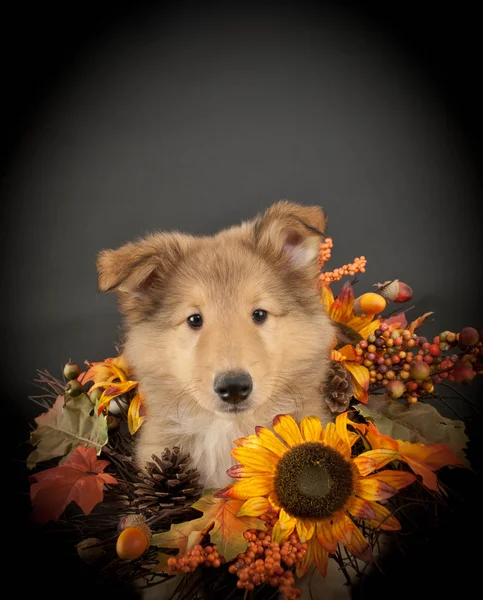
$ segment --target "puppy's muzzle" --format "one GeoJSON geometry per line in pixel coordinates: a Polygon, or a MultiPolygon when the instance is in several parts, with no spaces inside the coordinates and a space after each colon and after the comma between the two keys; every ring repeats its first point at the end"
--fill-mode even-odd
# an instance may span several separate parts
{"type": "Polygon", "coordinates": [[[248,372],[226,372],[217,375],[214,381],[214,390],[223,401],[232,404],[237,404],[247,399],[252,391],[253,387],[253,383],[252,378],[248,372]]]}

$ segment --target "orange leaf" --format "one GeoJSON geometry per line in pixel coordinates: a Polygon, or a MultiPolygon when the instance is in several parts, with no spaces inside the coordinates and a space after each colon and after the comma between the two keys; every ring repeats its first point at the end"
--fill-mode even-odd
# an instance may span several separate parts
{"type": "Polygon", "coordinates": [[[96,449],[79,446],[64,464],[40,472],[31,476],[30,496],[34,512],[34,520],[39,523],[46,523],[51,520],[57,520],[72,501],[76,502],[86,515],[90,514],[95,505],[103,501],[103,484],[115,484],[119,482],[112,476],[102,472],[109,462],[102,460],[97,460],[96,449]]]}
{"type": "Polygon", "coordinates": [[[421,326],[427,318],[429,316],[435,313],[432,311],[426,313],[411,323],[407,329],[411,334],[415,332],[415,330],[421,326]]]}
{"type": "MultiPolygon", "coordinates": [[[[200,526],[194,525],[195,521],[189,521],[177,524],[172,524],[170,530],[152,536],[150,542],[151,546],[156,546],[160,548],[178,548],[180,557],[190,550],[201,541],[205,530],[200,526]]],[[[158,553],[158,562],[152,571],[167,571],[167,562],[170,557],[166,553],[158,553]]]]}

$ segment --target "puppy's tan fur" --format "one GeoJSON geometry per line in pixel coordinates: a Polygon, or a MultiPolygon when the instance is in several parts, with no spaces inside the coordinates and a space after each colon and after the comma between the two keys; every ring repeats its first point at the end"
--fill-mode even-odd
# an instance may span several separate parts
{"type": "Polygon", "coordinates": [[[221,487],[230,482],[225,472],[233,463],[230,454],[234,439],[254,433],[255,425],[271,426],[274,415],[290,412],[296,419],[315,414],[325,422],[332,419],[320,392],[335,334],[331,321],[321,307],[317,289],[317,254],[326,219],[322,208],[301,206],[284,201],[274,205],[258,218],[209,237],[196,237],[175,233],[157,233],[115,250],[105,250],[98,256],[99,290],[118,292],[126,324],[125,354],[135,373],[146,401],[148,414],[140,430],[137,445],[137,461],[142,465],[165,448],[178,445],[188,452],[202,472],[205,487],[221,487]],[[226,412],[227,406],[214,391],[215,375],[228,371],[246,371],[253,378],[253,390],[243,412],[226,412]],[[197,331],[188,326],[187,317],[197,313],[203,316],[203,327],[197,331]],[[266,309],[269,318],[261,325],[253,321],[252,314],[255,309],[266,309]]]}

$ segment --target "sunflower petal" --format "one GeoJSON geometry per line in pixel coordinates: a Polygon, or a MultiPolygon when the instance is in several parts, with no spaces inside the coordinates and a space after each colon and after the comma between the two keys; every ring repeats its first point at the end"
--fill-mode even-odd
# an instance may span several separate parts
{"type": "Polygon", "coordinates": [[[277,415],[273,421],[273,426],[276,433],[290,446],[295,446],[304,442],[299,428],[294,418],[290,415],[277,415]]]}
{"type": "Polygon", "coordinates": [[[370,546],[368,542],[358,527],[352,523],[353,527],[350,532],[350,538],[343,542],[347,550],[357,558],[366,562],[372,561],[372,552],[370,546]]]}
{"type": "Polygon", "coordinates": [[[279,501],[274,491],[272,491],[268,496],[269,504],[270,502],[271,507],[277,511],[281,510],[280,509],[279,501]]]}
{"type": "Polygon", "coordinates": [[[371,519],[376,520],[376,513],[372,505],[377,503],[371,503],[360,498],[352,496],[348,502],[345,508],[348,510],[350,514],[357,518],[366,519],[366,520],[371,519]]]}
{"type": "Polygon", "coordinates": [[[319,442],[321,438],[322,430],[322,425],[319,418],[314,416],[310,416],[302,419],[300,426],[302,436],[306,442],[319,442]]]}
{"type": "Polygon", "coordinates": [[[367,339],[367,337],[375,332],[375,330],[379,328],[380,324],[380,320],[376,319],[365,325],[361,327],[358,331],[359,335],[360,334],[363,339],[367,339]]]}
{"type": "Polygon", "coordinates": [[[357,355],[356,356],[355,348],[351,344],[347,344],[339,349],[339,353],[346,359],[344,360],[354,361],[357,355]]]}
{"type": "Polygon", "coordinates": [[[142,397],[138,392],[131,401],[128,411],[128,428],[131,435],[133,435],[138,431],[141,426],[143,422],[145,417],[140,415],[140,411],[142,402],[142,397]]]}
{"type": "Polygon", "coordinates": [[[111,400],[121,395],[126,393],[136,387],[138,383],[134,381],[124,381],[126,382],[111,383],[103,392],[99,400],[98,411],[98,415],[100,415],[102,411],[109,404],[111,400]]]}
{"type": "Polygon", "coordinates": [[[360,455],[353,459],[353,462],[356,466],[361,476],[364,476],[368,475],[374,471],[380,469],[400,457],[399,452],[391,449],[377,449],[368,451],[360,455]]]}
{"type": "Polygon", "coordinates": [[[299,537],[302,543],[309,541],[314,535],[315,531],[315,526],[314,521],[307,520],[307,521],[302,520],[298,520],[296,526],[299,537]]]}
{"type": "Polygon", "coordinates": [[[287,452],[288,448],[272,431],[265,427],[257,426],[255,429],[257,436],[262,446],[273,452],[276,456],[281,457],[287,452]]]}
{"type": "Polygon", "coordinates": [[[386,470],[371,476],[358,478],[354,483],[354,492],[360,497],[366,500],[373,501],[387,499],[395,495],[398,491],[414,482],[416,478],[413,474],[405,471],[396,471],[386,470]]]}
{"type": "Polygon", "coordinates": [[[332,291],[328,285],[327,286],[323,285],[321,289],[321,303],[327,312],[328,313],[329,313],[330,309],[334,302],[334,297],[332,291]]]}
{"type": "Polygon", "coordinates": [[[240,464],[236,464],[231,467],[227,470],[227,475],[235,479],[239,479],[253,477],[262,475],[259,470],[255,470],[249,467],[240,464]]]}
{"type": "Polygon", "coordinates": [[[267,498],[261,497],[256,497],[245,501],[240,510],[236,516],[239,517],[246,516],[257,517],[263,514],[265,514],[270,507],[270,504],[267,498]]]}
{"type": "Polygon", "coordinates": [[[308,543],[307,551],[301,560],[296,562],[296,574],[298,578],[302,577],[308,572],[314,561],[314,549],[315,545],[318,545],[318,539],[314,536],[308,543]]]}
{"type": "Polygon", "coordinates": [[[272,540],[279,543],[285,540],[294,530],[297,523],[297,519],[292,517],[286,513],[282,508],[279,513],[279,517],[272,530],[272,540]]]}
{"type": "Polygon", "coordinates": [[[243,465],[252,469],[260,471],[262,473],[273,473],[277,464],[279,459],[271,452],[261,447],[257,448],[237,447],[230,452],[233,458],[243,465]]]}
{"type": "Polygon", "coordinates": [[[319,542],[328,552],[333,553],[337,550],[338,541],[334,534],[333,528],[329,519],[318,522],[316,528],[316,535],[319,542]]]}
{"type": "Polygon", "coordinates": [[[389,510],[380,504],[376,502],[372,502],[368,504],[370,504],[375,516],[367,520],[367,523],[376,528],[389,531],[396,531],[401,529],[401,525],[397,519],[393,516],[391,514],[389,510]]]}
{"type": "Polygon", "coordinates": [[[344,364],[345,368],[349,371],[354,389],[354,397],[362,403],[367,404],[368,400],[368,393],[370,381],[369,370],[364,366],[354,362],[346,361],[344,364]]]}
{"type": "Polygon", "coordinates": [[[257,448],[261,447],[260,446],[260,442],[255,434],[253,434],[248,436],[234,440],[234,445],[238,447],[257,448]]]}
{"type": "Polygon", "coordinates": [[[315,562],[318,570],[323,577],[327,576],[328,562],[328,551],[320,544],[314,539],[313,551],[315,562]]]}
{"type": "Polygon", "coordinates": [[[268,494],[273,490],[273,476],[267,475],[258,475],[241,479],[216,493],[216,497],[226,497],[246,500],[255,497],[268,494]]]}
{"type": "Polygon", "coordinates": [[[342,287],[337,297],[329,309],[329,315],[332,320],[341,323],[347,323],[352,318],[353,314],[354,294],[352,285],[350,282],[346,282],[342,287]]]}
{"type": "Polygon", "coordinates": [[[349,455],[350,457],[350,452],[351,446],[349,438],[349,433],[347,428],[348,420],[348,411],[338,415],[336,419],[336,431],[342,443],[346,446],[345,450],[349,455]]]}

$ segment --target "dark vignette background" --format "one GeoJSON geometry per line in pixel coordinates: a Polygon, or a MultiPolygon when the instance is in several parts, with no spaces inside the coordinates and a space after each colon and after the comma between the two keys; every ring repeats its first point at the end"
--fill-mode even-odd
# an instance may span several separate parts
{"type": "MultiPolygon", "coordinates": [[[[334,266],[363,253],[369,260],[365,284],[396,276],[414,286],[418,313],[435,310],[438,323],[427,326],[427,335],[472,324],[483,329],[481,314],[480,226],[482,135],[478,21],[470,3],[461,2],[450,11],[419,3],[392,4],[371,2],[327,4],[181,2],[161,5],[81,2],[62,6],[52,3],[4,8],[2,91],[2,261],[4,284],[2,321],[4,433],[10,455],[28,435],[27,423],[38,411],[26,399],[37,367],[57,373],[65,358],[97,360],[112,354],[119,323],[114,298],[97,295],[94,259],[101,247],[114,247],[154,228],[180,229],[193,233],[210,233],[251,216],[279,198],[324,205],[329,216],[329,232],[335,240],[334,266]]],[[[43,540],[31,539],[15,494],[23,482],[16,469],[4,483],[5,513],[16,544],[10,553],[18,591],[47,592],[51,597],[97,595],[91,584],[43,540]]],[[[458,515],[436,541],[401,565],[395,588],[419,597],[430,591],[448,597],[453,587],[463,593],[478,576],[469,542],[479,536],[472,517],[458,515]]],[[[479,402],[481,383],[469,392],[479,402]]],[[[479,441],[480,425],[473,420],[474,436],[479,441]]],[[[457,409],[469,416],[463,404],[457,409]]],[[[474,458],[479,461],[479,443],[474,458]]]]}

